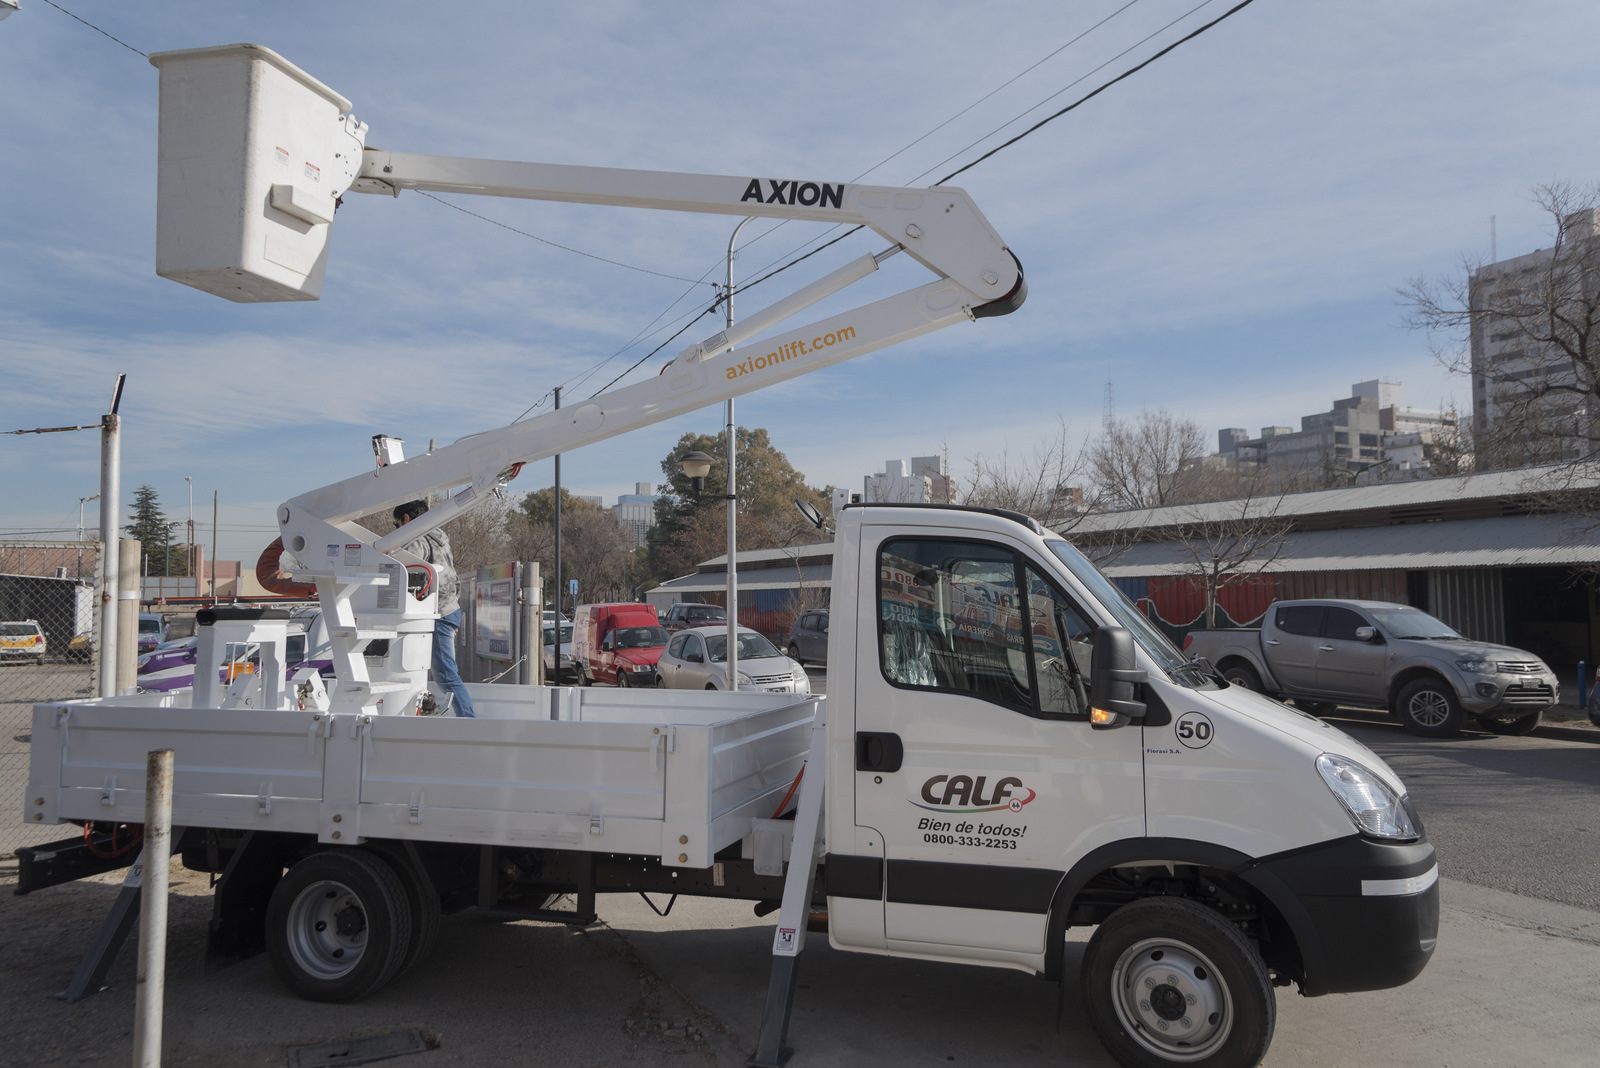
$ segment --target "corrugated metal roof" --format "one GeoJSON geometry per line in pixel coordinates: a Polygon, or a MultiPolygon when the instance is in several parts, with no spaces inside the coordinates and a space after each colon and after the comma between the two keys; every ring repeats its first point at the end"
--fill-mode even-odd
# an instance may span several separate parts
{"type": "MultiPolygon", "coordinates": [[[[831,560],[833,552],[832,540],[783,548],[740,551],[737,555],[738,567],[741,572],[747,568],[762,564],[792,564],[797,558],[801,560],[831,560]]],[[[713,568],[725,571],[727,558],[726,553],[698,563],[697,567],[701,569],[713,568]]]]}
{"type": "MultiPolygon", "coordinates": [[[[810,564],[795,568],[764,568],[747,571],[741,568],[738,573],[738,582],[740,590],[772,590],[795,589],[803,582],[808,587],[827,587],[831,582],[832,564],[810,564]]],[[[697,573],[670,580],[654,588],[649,592],[669,591],[675,594],[718,592],[726,590],[726,572],[697,573]]]]}
{"type": "MultiPolygon", "coordinates": [[[[1275,562],[1263,569],[1266,573],[1332,570],[1424,569],[1600,563],[1600,523],[1573,514],[1516,516],[1296,533],[1288,536],[1275,562]]],[[[1176,541],[1137,543],[1100,566],[1108,577],[1153,577],[1194,572],[1194,559],[1176,541]]]]}
{"type": "MultiPolygon", "coordinates": [[[[1257,496],[1251,503],[1251,515],[1271,514],[1281,517],[1413,507],[1433,503],[1515,496],[1561,488],[1600,487],[1600,477],[1574,475],[1570,465],[1553,465],[1431,479],[1379,483],[1370,485],[1257,496]]],[[[1240,518],[1242,502],[1238,499],[1092,514],[1061,530],[1065,535],[1094,533],[1240,518]]]]}

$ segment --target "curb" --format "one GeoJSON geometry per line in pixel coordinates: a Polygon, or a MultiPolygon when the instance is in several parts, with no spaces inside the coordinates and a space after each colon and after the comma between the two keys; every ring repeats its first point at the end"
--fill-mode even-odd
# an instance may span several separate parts
{"type": "MultiPolygon", "coordinates": [[[[1534,737],[1600,744],[1600,730],[1585,726],[1572,726],[1543,723],[1527,736],[1534,737]]],[[[1391,714],[1374,710],[1342,707],[1326,718],[1348,719],[1371,723],[1392,725],[1399,729],[1403,729],[1391,714]]]]}

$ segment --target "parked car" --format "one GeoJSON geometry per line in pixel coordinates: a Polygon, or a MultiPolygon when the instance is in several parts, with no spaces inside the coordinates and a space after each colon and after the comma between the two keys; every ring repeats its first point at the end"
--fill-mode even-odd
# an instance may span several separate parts
{"type": "Polygon", "coordinates": [[[720,622],[726,623],[727,618],[726,611],[722,606],[689,602],[682,602],[671,605],[666,614],[661,620],[661,626],[671,634],[687,628],[705,626],[720,622]]]}
{"type": "MultiPolygon", "coordinates": [[[[656,685],[660,688],[728,690],[727,636],[726,627],[699,627],[681,631],[673,636],[658,665],[656,685]]],[[[765,637],[756,631],[741,627],[738,631],[738,662],[739,688],[775,692],[810,693],[809,678],[800,663],[784,655],[765,637]]]]}
{"type": "Polygon", "coordinates": [[[138,653],[149,652],[168,639],[169,625],[165,616],[158,613],[140,613],[138,617],[138,653]]]}
{"type": "Polygon", "coordinates": [[[802,664],[808,661],[826,664],[828,635],[829,613],[826,609],[798,614],[787,641],[788,656],[802,664]]]}
{"type": "Polygon", "coordinates": [[[557,682],[573,676],[572,643],[574,628],[572,623],[564,621],[558,625],[548,618],[543,629],[544,670],[546,682],[557,682]],[[559,637],[557,631],[559,625],[559,637]]]}
{"type": "Polygon", "coordinates": [[[1525,650],[1468,639],[1438,619],[1413,607],[1387,602],[1351,600],[1277,601],[1266,613],[1260,630],[1193,631],[1184,641],[1186,652],[1209,660],[1229,683],[1295,702],[1314,714],[1325,713],[1340,704],[1389,709],[1411,733],[1430,738],[1457,734],[1469,714],[1492,733],[1519,735],[1532,731],[1559,697],[1557,676],[1541,658],[1525,650]]]}
{"type": "Polygon", "coordinates": [[[39,665],[43,665],[47,646],[46,639],[38,622],[33,620],[0,622],[0,659],[11,660],[32,659],[39,665]]]}
{"type": "Polygon", "coordinates": [[[656,663],[668,641],[667,632],[661,627],[654,606],[638,602],[579,605],[574,614],[572,646],[573,665],[581,686],[599,682],[627,686],[648,686],[654,683],[656,663]]]}

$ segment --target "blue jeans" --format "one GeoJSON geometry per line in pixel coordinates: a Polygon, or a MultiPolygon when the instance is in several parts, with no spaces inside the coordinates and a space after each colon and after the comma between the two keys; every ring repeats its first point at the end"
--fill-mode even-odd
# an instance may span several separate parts
{"type": "Polygon", "coordinates": [[[435,636],[433,645],[432,666],[434,677],[439,686],[454,696],[454,712],[457,717],[476,718],[472,702],[457,667],[455,652],[455,639],[462,620],[462,612],[459,608],[451,614],[438,618],[435,625],[435,636]]]}

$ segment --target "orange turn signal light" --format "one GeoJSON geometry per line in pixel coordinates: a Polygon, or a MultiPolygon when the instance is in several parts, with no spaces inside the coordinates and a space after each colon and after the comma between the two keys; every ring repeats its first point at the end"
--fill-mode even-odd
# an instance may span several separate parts
{"type": "Polygon", "coordinates": [[[1091,708],[1090,715],[1090,720],[1092,724],[1101,725],[1109,725],[1114,723],[1116,719],[1116,713],[1111,712],[1100,708],[1091,708]]]}

